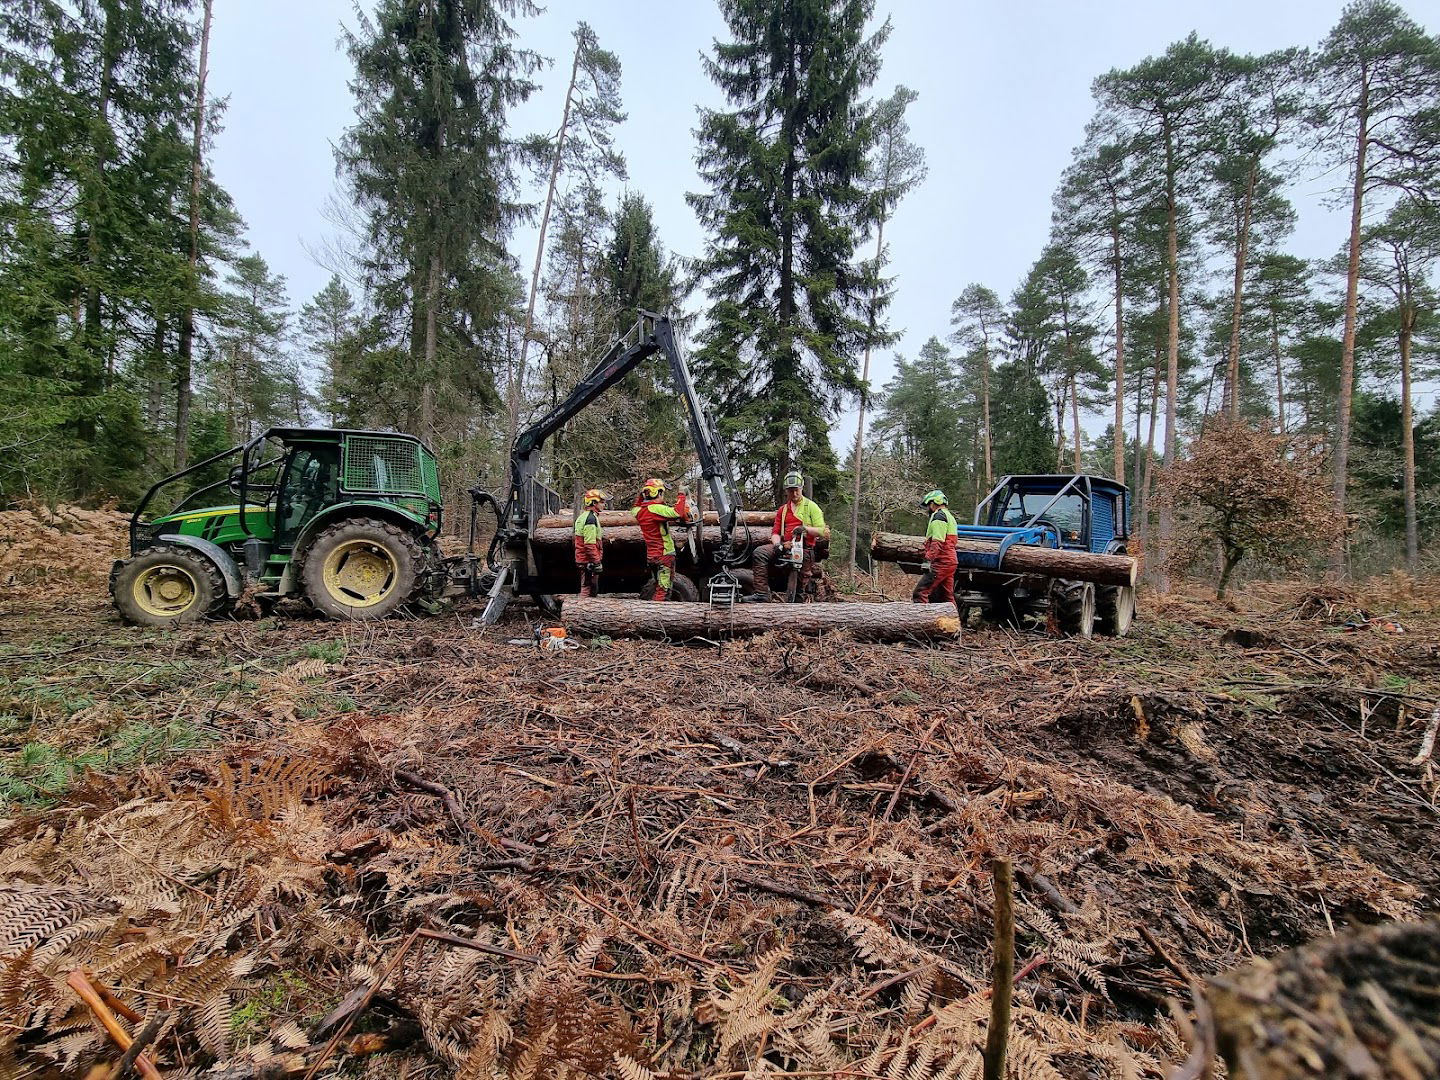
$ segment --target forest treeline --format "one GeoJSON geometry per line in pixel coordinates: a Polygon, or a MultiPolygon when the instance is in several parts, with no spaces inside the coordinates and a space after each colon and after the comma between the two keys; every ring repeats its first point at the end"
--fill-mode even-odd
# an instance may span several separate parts
{"type": "MultiPolygon", "coordinates": [[[[885,227],[927,171],[907,118],[912,90],[878,90],[889,24],[864,0],[717,0],[729,32],[701,59],[724,104],[701,110],[695,136],[701,189],[687,196],[707,239],[684,260],[667,251],[616,135],[625,110],[622,60],[579,23],[570,55],[546,59],[525,46],[528,0],[381,0],[344,31],[357,116],[336,143],[338,189],[319,256],[334,276],[314,297],[299,298],[246,241],[245,224],[208,164],[228,104],[205,91],[211,0],[15,0],[0,11],[0,499],[134,500],[152,480],[278,424],[392,428],[421,434],[440,454],[450,494],[498,477],[513,433],[561,397],[638,309],[673,311],[689,329],[694,368],[718,412],[744,485],[761,502],[792,466],[810,475],[839,532],[907,524],[916,491],[942,485],[962,514],[1003,472],[1091,471],[1130,483],[1144,543],[1163,546],[1177,526],[1159,479],[1211,426],[1242,423],[1324,456],[1335,502],[1348,513],[1352,570],[1418,561],[1440,526],[1440,412],[1417,407],[1417,392],[1437,377],[1436,265],[1440,248],[1440,41],[1390,0],[1352,2],[1324,40],[1255,57],[1191,36],[1129,67],[1096,74],[1093,115],[1054,191],[1049,240],[1021,282],[953,282],[953,299],[881,390],[869,391],[870,365],[899,339],[888,312],[897,290],[885,227]],[[1349,222],[1328,260],[1308,262],[1289,251],[1297,192],[1329,191],[1349,222]],[[567,87],[549,133],[517,133],[510,116],[552,74],[567,87]],[[859,403],[864,437],[840,438],[836,421],[859,403]],[[538,242],[520,251],[520,226],[538,226],[538,242]]],[[[689,460],[674,405],[658,375],[641,371],[579,418],[546,450],[546,478],[560,490],[682,473],[689,460]]]]}

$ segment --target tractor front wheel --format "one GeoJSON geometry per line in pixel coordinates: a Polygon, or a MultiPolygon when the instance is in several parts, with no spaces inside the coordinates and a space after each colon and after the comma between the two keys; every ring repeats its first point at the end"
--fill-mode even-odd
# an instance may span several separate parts
{"type": "Polygon", "coordinates": [[[159,545],[147,549],[121,563],[110,582],[113,601],[123,618],[134,624],[155,627],[169,627],[192,622],[223,611],[229,599],[219,570],[212,561],[197,551],[176,545],[159,545]]]}
{"type": "Polygon", "coordinates": [[[425,547],[417,536],[389,522],[367,518],[352,518],[328,527],[317,536],[304,555],[301,576],[305,595],[319,612],[332,618],[364,620],[381,619],[412,600],[418,591],[425,562],[425,547]]]}
{"type": "Polygon", "coordinates": [[[1093,636],[1096,612],[1096,591],[1093,583],[1067,580],[1056,580],[1051,587],[1051,600],[1059,629],[1062,633],[1087,639],[1093,636]]]}

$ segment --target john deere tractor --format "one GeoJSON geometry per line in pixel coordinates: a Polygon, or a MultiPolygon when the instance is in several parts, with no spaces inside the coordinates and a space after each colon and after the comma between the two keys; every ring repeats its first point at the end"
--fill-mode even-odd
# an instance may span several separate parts
{"type": "Polygon", "coordinates": [[[402,434],[335,429],[273,428],[250,441],[177,472],[154,485],[139,503],[130,523],[130,557],[114,564],[109,582],[115,604],[127,621],[150,626],[170,626],[226,611],[249,585],[259,600],[301,596],[327,616],[351,619],[379,619],[447,581],[448,575],[434,541],[441,524],[441,497],[435,456],[417,437],[402,434]],[[224,505],[212,505],[218,490],[227,488],[234,500],[224,505]]]}

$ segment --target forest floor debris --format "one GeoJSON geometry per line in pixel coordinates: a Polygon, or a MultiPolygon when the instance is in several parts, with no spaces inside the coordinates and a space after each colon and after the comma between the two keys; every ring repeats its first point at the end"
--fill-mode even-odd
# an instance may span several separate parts
{"type": "Polygon", "coordinates": [[[345,626],[297,617],[214,623],[169,633],[123,627],[103,602],[103,578],[93,591],[0,612],[0,786],[0,1074],[81,1075],[121,1053],[65,980],[81,970],[135,1037],[152,1025],[145,1055],[167,1076],[219,1067],[221,1076],[364,1075],[732,1077],[786,1069],[809,1075],[977,1077],[990,1009],[991,857],[1016,864],[1016,977],[1009,1053],[1014,1076],[1161,1076],[1190,1049],[1164,1002],[1187,989],[1139,935],[1144,926],[1180,968],[1205,978],[1349,927],[1417,918],[1440,907],[1440,867],[1432,857],[1440,779],[1419,752],[1440,696],[1440,614],[1429,583],[1379,582],[1317,608],[1301,587],[1254,587],[1229,608],[1191,594],[1146,599],[1132,638],[1084,642],[984,631],[942,648],[767,636],[715,646],[602,641],[562,654],[510,647],[517,625],[477,632],[468,607],[438,618],[345,626]],[[1344,633],[1355,606],[1405,621],[1407,635],[1344,633]]]}

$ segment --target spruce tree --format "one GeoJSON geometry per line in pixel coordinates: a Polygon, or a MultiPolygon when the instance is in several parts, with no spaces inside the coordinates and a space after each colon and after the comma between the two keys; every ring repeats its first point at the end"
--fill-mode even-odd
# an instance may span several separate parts
{"type": "Polygon", "coordinates": [[[775,491],[786,471],[796,466],[814,477],[821,498],[834,490],[837,470],[829,432],[843,402],[861,389],[856,363],[866,345],[889,340],[883,325],[869,323],[875,273],[857,255],[877,209],[866,183],[873,133],[873,108],[863,97],[877,75],[889,24],[870,32],[871,0],[720,0],[731,40],[717,43],[705,69],[724,94],[730,109],[701,111],[698,164],[708,191],[687,196],[710,238],[696,269],[710,296],[708,318],[696,358],[698,371],[714,396],[737,461],[763,462],[775,491]]]}
{"type": "Polygon", "coordinates": [[[515,275],[502,245],[524,210],[517,202],[515,170],[521,148],[506,134],[507,111],[530,96],[539,58],[516,45],[508,17],[535,13],[528,0],[380,0],[373,17],[359,13],[359,29],[344,36],[356,72],[351,84],[359,117],[340,142],[336,158],[368,225],[367,269],[387,357],[404,360],[390,380],[402,390],[402,420],[428,439],[439,433],[444,405],[453,430],[467,430],[476,406],[493,406],[497,344],[488,336],[516,295],[515,275]]]}

